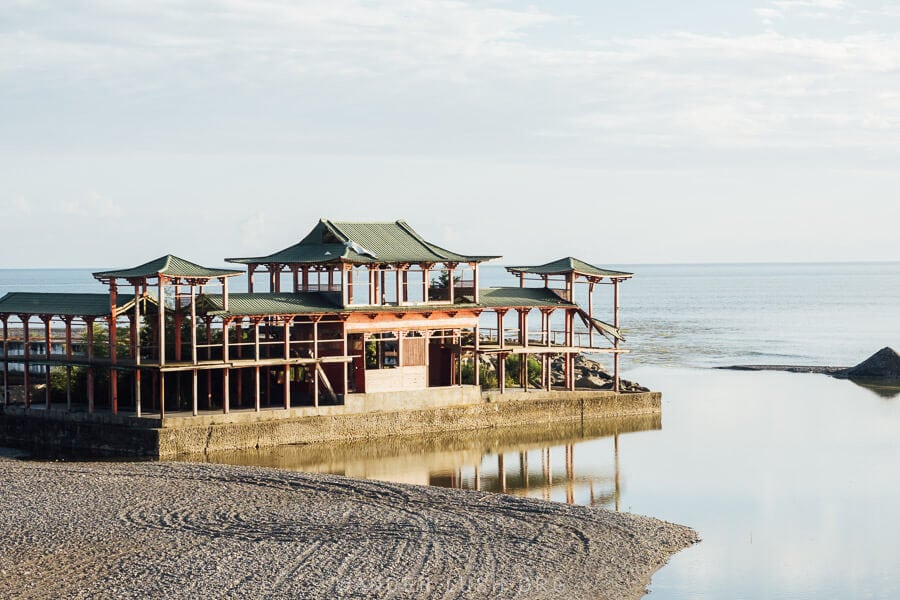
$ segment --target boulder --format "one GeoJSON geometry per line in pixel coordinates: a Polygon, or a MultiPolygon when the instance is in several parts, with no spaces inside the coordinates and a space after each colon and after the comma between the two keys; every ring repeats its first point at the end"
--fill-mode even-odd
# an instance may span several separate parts
{"type": "Polygon", "coordinates": [[[848,369],[837,375],[838,377],[854,379],[883,379],[900,380],[900,355],[890,347],[885,347],[880,350],[867,359],[855,366],[848,369]]]}

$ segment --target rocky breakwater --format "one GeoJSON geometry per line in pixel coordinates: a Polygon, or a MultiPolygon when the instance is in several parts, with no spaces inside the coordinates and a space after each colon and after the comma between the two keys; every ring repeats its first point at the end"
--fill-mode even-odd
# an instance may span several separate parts
{"type": "MultiPolygon", "coordinates": [[[[612,390],[614,386],[614,377],[600,363],[589,358],[582,354],[575,357],[574,366],[576,376],[575,389],[612,390]]],[[[564,386],[564,358],[560,356],[555,358],[552,362],[552,377],[553,385],[559,387],[564,386]]],[[[651,390],[637,383],[620,378],[620,391],[627,392],[647,392],[651,390]]]]}

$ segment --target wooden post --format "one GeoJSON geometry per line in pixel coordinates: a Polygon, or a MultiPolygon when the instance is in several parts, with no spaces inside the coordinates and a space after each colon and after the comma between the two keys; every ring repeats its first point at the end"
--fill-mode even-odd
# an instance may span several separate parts
{"type": "Polygon", "coordinates": [[[229,309],[229,300],[228,281],[228,277],[222,277],[220,279],[222,286],[222,293],[223,303],[222,309],[227,312],[229,309]]]}
{"type": "Polygon", "coordinates": [[[165,282],[165,278],[160,272],[158,275],[158,329],[159,351],[159,366],[165,365],[165,347],[166,343],[165,324],[165,296],[164,292],[165,282]]]}
{"type": "Polygon", "coordinates": [[[229,414],[230,410],[230,368],[226,367],[222,369],[223,379],[223,392],[222,390],[223,397],[222,401],[224,414],[229,414]]]}
{"type": "Polygon", "coordinates": [[[378,287],[377,304],[382,305],[386,304],[386,273],[385,266],[381,266],[379,270],[379,280],[378,287]]]}
{"type": "Polygon", "coordinates": [[[223,318],[222,345],[222,350],[223,362],[227,363],[230,359],[230,354],[229,337],[231,320],[227,318],[223,318]]]}
{"type": "Polygon", "coordinates": [[[133,338],[134,356],[135,364],[139,365],[141,361],[140,332],[141,317],[140,308],[142,297],[141,285],[139,280],[134,280],[134,320],[133,324],[134,328],[133,338]]]}
{"type": "Polygon", "coordinates": [[[345,287],[347,288],[346,299],[346,305],[353,304],[354,300],[353,281],[354,269],[352,264],[347,266],[346,274],[347,276],[345,287]]]}
{"type": "Polygon", "coordinates": [[[87,330],[87,357],[88,361],[87,378],[87,383],[88,409],[91,414],[94,412],[94,375],[93,366],[94,353],[93,344],[94,338],[93,323],[93,319],[85,319],[87,330]]]}
{"type": "MultiPolygon", "coordinates": [[[[290,409],[291,397],[291,384],[290,380],[291,370],[290,364],[284,364],[284,409],[286,410],[290,409]]],[[[284,358],[287,362],[290,358],[290,325],[293,317],[286,317],[284,323],[284,358]]]]}
{"type": "Polygon", "coordinates": [[[3,347],[4,365],[3,369],[4,373],[4,384],[3,388],[4,406],[9,406],[9,387],[8,382],[9,376],[8,353],[9,349],[8,334],[8,317],[4,315],[1,317],[3,329],[3,347]]]}
{"type": "Polygon", "coordinates": [[[409,300],[409,293],[408,287],[409,283],[408,276],[408,264],[402,270],[402,276],[401,280],[402,290],[402,301],[405,305],[409,300]]]}
{"type": "Polygon", "coordinates": [[[319,377],[318,372],[320,369],[318,360],[319,356],[318,345],[318,323],[322,316],[313,316],[313,358],[316,359],[315,367],[315,371],[313,375],[314,383],[314,405],[317,409],[319,405],[319,377]]]}
{"type": "MultiPolygon", "coordinates": [[[[71,326],[73,317],[69,316],[64,317],[65,327],[65,335],[66,359],[67,363],[71,363],[73,355],[72,348],[72,328],[71,326]]],[[[66,369],[66,395],[67,411],[71,411],[71,402],[72,398],[71,389],[71,381],[72,369],[71,364],[67,364],[66,369]]]]}
{"type": "Polygon", "coordinates": [[[341,268],[341,284],[342,302],[342,306],[347,306],[350,302],[350,290],[348,282],[348,265],[342,263],[341,268]]]}
{"type": "Polygon", "coordinates": [[[450,304],[454,304],[455,296],[454,275],[455,271],[456,263],[445,263],[445,267],[447,268],[448,272],[448,277],[449,299],[450,304]]]}
{"type": "MultiPolygon", "coordinates": [[[[343,374],[342,393],[345,398],[349,388],[348,384],[349,370],[349,365],[347,361],[343,362],[343,374]]],[[[346,328],[346,324],[342,324],[342,337],[343,341],[342,346],[342,353],[346,360],[348,353],[348,336],[346,328]]],[[[427,351],[427,345],[426,347],[426,353],[427,351]]]]}
{"type": "MultiPolygon", "coordinates": [[[[614,391],[619,393],[620,389],[619,355],[619,341],[618,337],[614,337],[614,391]]],[[[619,328],[619,279],[613,279],[614,289],[614,327],[619,328]]]]}
{"type": "Polygon", "coordinates": [[[480,302],[479,287],[479,263],[475,262],[470,264],[473,270],[473,299],[476,304],[480,302]]]}
{"type": "Polygon", "coordinates": [[[159,373],[159,400],[161,421],[164,421],[165,417],[165,372],[161,371],[159,373]]]}
{"type": "Polygon", "coordinates": [[[430,267],[427,263],[422,265],[423,279],[423,302],[429,302],[429,295],[428,291],[429,287],[429,273],[430,267]]]}
{"type": "Polygon", "coordinates": [[[506,475],[504,461],[504,456],[502,452],[498,454],[498,477],[502,494],[505,493],[507,489],[506,480],[506,475]]]}
{"type": "Polygon", "coordinates": [[[253,279],[256,267],[256,264],[248,264],[248,268],[247,272],[248,278],[248,293],[254,293],[254,286],[253,279]]]}
{"type": "Polygon", "coordinates": [[[588,303],[589,325],[588,329],[589,335],[589,347],[593,348],[594,333],[593,314],[593,296],[595,283],[592,281],[590,281],[588,287],[588,303]]]}
{"type": "Polygon", "coordinates": [[[49,362],[51,359],[51,326],[52,318],[50,315],[46,315],[42,318],[44,322],[45,336],[45,356],[48,362],[45,366],[46,385],[45,388],[45,404],[48,411],[51,409],[51,403],[50,366],[49,362]]]}
{"type": "Polygon", "coordinates": [[[198,370],[193,368],[192,373],[192,416],[198,416],[198,370]]]}
{"type": "Polygon", "coordinates": [[[19,315],[23,325],[24,359],[24,370],[25,402],[25,409],[30,408],[31,401],[30,376],[30,336],[29,325],[30,315],[19,315]]]}
{"type": "Polygon", "coordinates": [[[309,267],[304,266],[301,267],[302,273],[302,291],[309,291],[309,267]]]}
{"type": "Polygon", "coordinates": [[[295,265],[291,265],[293,292],[295,293],[299,291],[299,268],[295,265]]]}
{"type": "MultiPolygon", "coordinates": [[[[198,341],[197,336],[197,321],[196,304],[195,287],[192,283],[190,286],[190,309],[191,331],[191,356],[192,364],[196,365],[198,362],[198,356],[197,345],[198,341]]],[[[196,381],[196,370],[194,370],[195,376],[195,383],[196,381]]]]}
{"type": "MultiPolygon", "coordinates": [[[[477,321],[474,330],[473,341],[474,377],[474,386],[480,386],[480,352],[479,354],[480,342],[479,325],[477,321]]],[[[480,314],[479,316],[475,318],[480,318],[480,314]]]]}
{"type": "Polygon", "coordinates": [[[261,397],[260,374],[260,367],[256,365],[255,370],[255,411],[260,413],[261,407],[261,397]]]}
{"type": "Polygon", "coordinates": [[[505,356],[502,352],[497,354],[498,366],[497,370],[498,374],[498,380],[499,390],[502,395],[505,391],[505,356]]]}
{"type": "Polygon", "coordinates": [[[395,275],[396,297],[396,304],[401,306],[404,302],[402,286],[402,280],[401,267],[398,263],[395,268],[395,275]]]}

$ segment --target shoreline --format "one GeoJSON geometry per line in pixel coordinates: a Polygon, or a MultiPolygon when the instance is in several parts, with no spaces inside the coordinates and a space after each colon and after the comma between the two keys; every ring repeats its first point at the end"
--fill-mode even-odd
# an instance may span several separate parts
{"type": "Polygon", "coordinates": [[[266,596],[271,597],[374,597],[393,592],[398,597],[641,598],[652,575],[675,553],[699,541],[696,533],[687,527],[637,515],[489,493],[359,480],[338,476],[284,472],[276,469],[183,463],[43,463],[1,459],[5,475],[0,494],[0,530],[5,540],[0,547],[0,596],[31,598],[107,596],[126,597],[266,596]]]}

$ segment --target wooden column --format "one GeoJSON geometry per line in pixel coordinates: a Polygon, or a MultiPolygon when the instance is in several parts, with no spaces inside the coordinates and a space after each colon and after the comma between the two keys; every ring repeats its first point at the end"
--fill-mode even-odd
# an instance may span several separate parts
{"type": "Polygon", "coordinates": [[[166,344],[165,323],[165,296],[164,292],[165,282],[165,278],[162,274],[158,274],[158,328],[159,362],[160,366],[165,365],[165,348],[166,344]]]}
{"type": "Polygon", "coordinates": [[[301,267],[302,275],[302,285],[301,287],[302,291],[309,291],[309,268],[306,266],[301,267]]]}
{"type": "MultiPolygon", "coordinates": [[[[226,365],[222,370],[222,397],[223,413],[228,414],[230,410],[230,402],[229,369],[226,365]]],[[[223,321],[222,346],[223,362],[227,364],[230,360],[229,345],[229,341],[230,320],[226,318],[223,321]]]]}
{"type": "Polygon", "coordinates": [[[48,363],[45,367],[46,385],[45,390],[45,401],[46,409],[49,411],[51,407],[51,403],[50,366],[49,362],[52,358],[51,343],[51,331],[52,317],[49,315],[44,315],[42,319],[44,323],[45,335],[45,356],[48,362],[48,363]]]}
{"type": "Polygon", "coordinates": [[[198,343],[197,332],[197,323],[196,302],[195,287],[192,283],[190,286],[190,309],[191,331],[191,358],[192,364],[196,365],[198,362],[198,352],[197,347],[198,343]]]}
{"type": "MultiPolygon", "coordinates": [[[[212,354],[212,334],[211,332],[212,318],[208,316],[205,317],[206,333],[206,359],[210,362],[212,354]]],[[[212,404],[212,369],[206,369],[206,408],[211,410],[212,404]]]]}
{"type": "Polygon", "coordinates": [[[192,373],[192,415],[197,417],[198,413],[198,370],[193,368],[192,373]]]}
{"type": "Polygon", "coordinates": [[[255,372],[255,390],[254,394],[255,402],[255,411],[258,412],[261,410],[261,397],[260,374],[260,367],[256,366],[254,370],[255,372]]]}
{"type": "Polygon", "coordinates": [[[223,386],[222,395],[223,413],[227,415],[230,411],[230,369],[227,367],[222,370],[222,381],[223,386]]]}
{"type": "Polygon", "coordinates": [[[174,351],[174,362],[182,362],[182,330],[184,318],[184,315],[177,306],[173,314],[174,351]]]}
{"type": "Polygon", "coordinates": [[[292,276],[292,282],[293,288],[292,288],[295,293],[299,291],[299,268],[294,264],[291,268],[292,276]]]}
{"type": "Polygon", "coordinates": [[[165,417],[165,372],[161,371],[159,373],[159,400],[160,412],[161,420],[164,421],[165,417]]]}
{"type": "Polygon", "coordinates": [[[118,410],[118,393],[117,388],[118,370],[116,369],[117,359],[117,286],[115,281],[111,281],[110,286],[110,316],[108,320],[109,334],[109,350],[111,365],[109,372],[109,382],[110,388],[109,395],[112,414],[117,414],[118,410]]]}
{"type": "MultiPolygon", "coordinates": [[[[619,341],[618,337],[614,337],[614,391],[619,393],[620,389],[619,355],[619,341]]],[[[614,327],[619,328],[619,279],[613,279],[614,293],[614,327]]]]}
{"type": "MultiPolygon", "coordinates": [[[[343,364],[343,375],[342,392],[345,398],[349,388],[348,382],[349,372],[349,364],[345,361],[343,364]]],[[[348,336],[345,322],[342,326],[342,336],[343,340],[342,347],[342,354],[346,358],[348,354],[348,336]]],[[[426,353],[427,351],[427,344],[426,346],[426,353]]]]}
{"type": "Polygon", "coordinates": [[[405,302],[403,297],[404,293],[402,286],[402,270],[400,265],[397,265],[395,271],[396,300],[397,305],[401,305],[405,302]]]}
{"type": "Polygon", "coordinates": [[[479,289],[479,263],[475,263],[469,263],[473,270],[473,295],[475,304],[480,302],[479,289]]]}
{"type": "Polygon", "coordinates": [[[31,401],[30,376],[30,336],[29,325],[30,315],[19,315],[20,320],[22,321],[23,327],[24,357],[24,370],[23,374],[24,378],[25,394],[25,409],[30,408],[31,401]]]}
{"type": "Polygon", "coordinates": [[[347,265],[347,269],[346,273],[347,277],[345,286],[347,289],[347,293],[346,297],[347,299],[346,304],[353,304],[354,300],[353,281],[353,276],[354,272],[353,265],[347,265]]]}
{"type": "Polygon", "coordinates": [[[342,264],[341,269],[341,279],[342,305],[347,306],[350,302],[352,292],[349,286],[348,279],[348,265],[342,264]]]}
{"type": "Polygon", "coordinates": [[[428,291],[429,285],[429,277],[430,265],[424,264],[422,265],[423,279],[423,302],[429,302],[429,295],[428,291]]]}
{"type": "Polygon", "coordinates": [[[402,302],[406,304],[409,300],[409,292],[408,288],[409,282],[408,274],[409,276],[408,265],[402,269],[401,285],[402,283],[402,302]]]}
{"type": "Polygon", "coordinates": [[[9,387],[8,382],[9,378],[8,351],[9,353],[8,330],[8,317],[4,315],[0,319],[2,321],[3,333],[3,345],[4,367],[3,365],[4,379],[3,390],[4,406],[9,406],[9,387]]]}
{"type": "MultiPolygon", "coordinates": [[[[291,397],[291,380],[290,382],[291,369],[290,364],[284,364],[284,409],[286,410],[290,409],[291,397]]],[[[286,361],[290,359],[290,325],[293,317],[286,317],[284,323],[284,358],[286,361]]]]}
{"type": "Polygon", "coordinates": [[[71,384],[72,368],[71,364],[73,356],[72,345],[72,316],[64,316],[65,328],[65,335],[66,357],[67,364],[66,369],[66,396],[67,412],[71,410],[72,395],[71,384]]]}
{"type": "Polygon", "coordinates": [[[497,354],[498,366],[497,365],[498,380],[499,390],[501,394],[505,392],[505,360],[506,356],[502,352],[497,354]]]}
{"type": "Polygon", "coordinates": [[[319,405],[319,375],[321,371],[318,360],[319,356],[318,347],[318,323],[322,316],[313,316],[313,356],[316,360],[314,374],[313,373],[314,385],[314,405],[317,409],[319,405]]]}
{"type": "Polygon", "coordinates": [[[453,304],[455,299],[455,291],[454,278],[456,263],[448,263],[444,265],[448,271],[448,277],[449,299],[450,304],[453,304]]]}
{"type": "MultiPolygon", "coordinates": [[[[480,344],[479,324],[477,320],[474,330],[473,343],[474,353],[473,351],[474,363],[474,386],[480,386],[480,352],[479,354],[480,344]]],[[[480,318],[480,313],[476,318],[476,319],[480,318]]]]}
{"type": "Polygon", "coordinates": [[[91,415],[94,411],[94,372],[93,368],[94,352],[93,344],[94,340],[93,319],[86,318],[85,321],[87,329],[87,358],[88,362],[87,375],[87,382],[88,410],[91,415]]]}
{"type": "Polygon", "coordinates": [[[588,329],[589,335],[589,347],[593,348],[594,333],[593,314],[593,296],[595,283],[593,281],[589,281],[588,288],[588,305],[589,325],[588,329]]]}
{"type": "Polygon", "coordinates": [[[254,284],[253,279],[255,271],[256,265],[254,264],[248,264],[247,268],[248,268],[247,272],[248,278],[248,285],[247,285],[249,293],[254,293],[254,284]]]}

